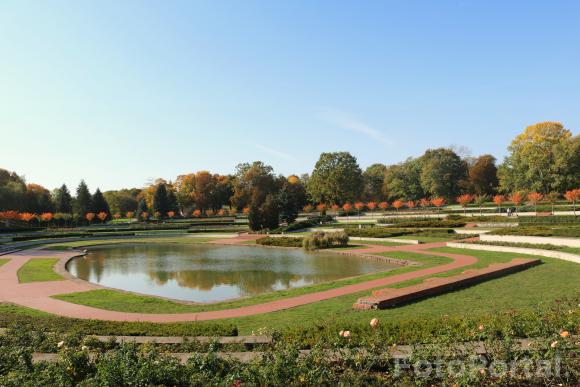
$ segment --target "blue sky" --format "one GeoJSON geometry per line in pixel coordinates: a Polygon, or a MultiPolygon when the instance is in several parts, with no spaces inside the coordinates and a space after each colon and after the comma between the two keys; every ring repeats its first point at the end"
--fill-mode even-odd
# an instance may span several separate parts
{"type": "Polygon", "coordinates": [[[262,160],[283,174],[311,172],[320,152],[346,150],[355,155],[363,168],[375,162],[391,164],[422,153],[424,149],[455,144],[468,147],[473,155],[489,152],[502,159],[512,138],[532,122],[558,119],[576,134],[580,118],[580,1],[211,1],[44,1],[5,0],[0,3],[0,167],[26,175],[27,180],[53,188],[64,182],[73,189],[83,177],[92,188],[142,187],[149,178],[174,179],[176,175],[203,169],[221,173],[232,172],[238,162],[262,160]]]}

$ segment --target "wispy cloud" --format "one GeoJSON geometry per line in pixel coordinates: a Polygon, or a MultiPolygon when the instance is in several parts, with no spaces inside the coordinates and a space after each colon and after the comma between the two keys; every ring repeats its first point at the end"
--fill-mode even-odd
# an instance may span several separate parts
{"type": "Polygon", "coordinates": [[[335,109],[325,109],[320,114],[321,119],[344,129],[363,134],[372,139],[390,146],[394,144],[394,142],[386,137],[380,130],[374,128],[342,111],[335,109]]]}
{"type": "Polygon", "coordinates": [[[292,160],[293,158],[292,156],[282,151],[266,146],[259,144],[254,143],[253,145],[258,149],[264,152],[277,157],[287,160],[292,160]]]}

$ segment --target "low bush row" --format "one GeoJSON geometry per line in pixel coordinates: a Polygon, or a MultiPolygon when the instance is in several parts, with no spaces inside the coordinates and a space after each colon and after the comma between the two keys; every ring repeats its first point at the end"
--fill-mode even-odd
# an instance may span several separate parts
{"type": "Polygon", "coordinates": [[[516,220],[522,225],[529,224],[580,224],[580,216],[571,216],[558,215],[554,216],[530,216],[520,217],[516,220]]]}
{"type": "Polygon", "coordinates": [[[303,238],[303,245],[304,249],[309,250],[324,249],[329,248],[340,247],[344,247],[348,245],[349,237],[343,230],[339,232],[315,232],[303,238]]]}
{"type": "Polygon", "coordinates": [[[503,242],[497,241],[499,242],[483,241],[474,241],[470,242],[463,242],[465,243],[485,245],[498,246],[512,247],[525,248],[539,249],[548,250],[553,250],[557,251],[568,248],[566,246],[560,246],[548,244],[537,244],[527,243],[507,242],[503,242]]]}
{"type": "MultiPolygon", "coordinates": [[[[443,228],[456,228],[465,226],[466,222],[458,220],[440,219],[411,220],[407,219],[406,221],[399,221],[387,227],[394,227],[399,228],[410,227],[443,228]]],[[[379,223],[387,224],[393,222],[389,222],[390,218],[386,218],[381,220],[380,218],[379,223]]]]}
{"type": "Polygon", "coordinates": [[[273,230],[269,233],[278,234],[286,232],[290,232],[312,227],[318,226],[333,221],[333,217],[326,215],[322,216],[310,216],[308,219],[297,222],[292,223],[286,226],[283,226],[273,230]]]}
{"type": "Polygon", "coordinates": [[[555,237],[580,237],[580,226],[561,227],[535,226],[526,226],[522,227],[515,227],[499,229],[489,233],[493,235],[503,235],[526,236],[555,237]]]}
{"type": "Polygon", "coordinates": [[[303,238],[285,237],[278,237],[274,238],[270,237],[265,237],[256,240],[256,244],[267,246],[288,247],[302,247],[303,243],[303,238]]]}

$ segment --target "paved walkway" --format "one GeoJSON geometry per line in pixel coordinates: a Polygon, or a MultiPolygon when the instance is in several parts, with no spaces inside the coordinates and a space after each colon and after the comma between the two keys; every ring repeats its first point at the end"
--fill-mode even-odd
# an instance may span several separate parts
{"type": "MultiPolygon", "coordinates": [[[[278,311],[376,288],[388,286],[392,284],[468,266],[477,262],[475,257],[467,255],[425,251],[427,249],[446,246],[444,242],[416,245],[394,246],[368,245],[364,248],[345,250],[341,253],[366,255],[390,251],[405,251],[451,258],[452,262],[447,264],[400,274],[328,290],[281,299],[256,305],[225,310],[178,314],[152,314],[111,311],[71,303],[51,298],[54,295],[100,289],[100,286],[69,277],[61,281],[42,282],[19,284],[17,278],[17,270],[30,259],[53,257],[60,259],[56,269],[62,273],[65,261],[80,253],[67,251],[27,250],[6,255],[0,258],[11,260],[0,267],[0,302],[9,302],[54,314],[73,318],[126,321],[171,322],[200,321],[242,317],[278,311]]],[[[213,242],[227,244],[240,244],[262,236],[243,234],[236,238],[230,238],[213,242]]]]}

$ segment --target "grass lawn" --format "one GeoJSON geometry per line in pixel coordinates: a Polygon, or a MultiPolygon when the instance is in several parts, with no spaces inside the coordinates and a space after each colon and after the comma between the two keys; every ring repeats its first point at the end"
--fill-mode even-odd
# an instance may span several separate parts
{"type": "Polygon", "coordinates": [[[17,273],[18,279],[20,283],[38,282],[63,280],[64,278],[52,270],[57,261],[58,263],[59,258],[46,258],[38,259],[31,259],[20,268],[17,273]]]}
{"type": "Polygon", "coordinates": [[[48,244],[43,249],[54,250],[61,250],[71,248],[76,248],[100,245],[104,245],[128,243],[132,244],[141,243],[166,243],[189,244],[205,243],[221,238],[199,237],[183,236],[181,237],[170,236],[166,237],[136,238],[108,239],[90,240],[84,240],[69,242],[48,244]]]}
{"type": "MultiPolygon", "coordinates": [[[[250,316],[244,318],[225,320],[236,324],[241,334],[248,333],[260,327],[280,330],[289,328],[332,325],[342,324],[345,329],[355,324],[367,324],[370,319],[376,317],[386,322],[392,322],[416,318],[477,316],[477,315],[521,309],[531,310],[539,304],[548,304],[562,298],[580,295],[580,291],[577,285],[580,281],[580,268],[577,263],[541,257],[543,264],[500,278],[484,282],[475,286],[390,309],[366,311],[354,311],[352,305],[358,297],[370,295],[370,291],[340,297],[269,314],[250,316]]],[[[499,253],[495,259],[504,260],[520,257],[523,255],[499,253]]]]}
{"type": "Polygon", "coordinates": [[[1,266],[8,262],[10,260],[6,259],[0,259],[0,266],[1,266]]]}
{"type": "Polygon", "coordinates": [[[421,243],[444,242],[451,241],[459,239],[457,235],[453,234],[449,234],[449,236],[443,236],[439,237],[439,236],[435,237],[429,236],[414,235],[410,234],[412,235],[406,235],[395,237],[399,239],[404,239],[417,240],[421,243]]]}
{"type": "Polygon", "coordinates": [[[566,252],[574,254],[576,254],[580,255],[580,248],[574,247],[564,247],[566,248],[559,249],[559,251],[566,252]]]}

